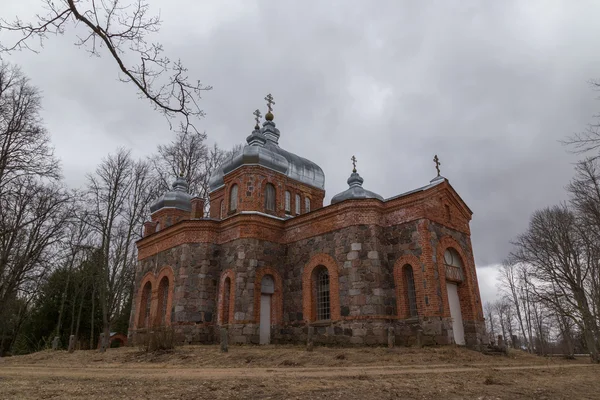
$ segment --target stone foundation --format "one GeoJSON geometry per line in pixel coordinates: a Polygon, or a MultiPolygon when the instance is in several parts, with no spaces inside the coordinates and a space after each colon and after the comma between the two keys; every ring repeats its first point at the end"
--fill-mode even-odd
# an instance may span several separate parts
{"type": "MultiPolygon", "coordinates": [[[[292,344],[301,345],[306,344],[309,326],[314,328],[313,342],[316,344],[338,346],[382,346],[388,344],[388,329],[391,325],[394,329],[396,346],[418,346],[447,345],[453,343],[452,321],[448,318],[430,317],[391,321],[387,320],[343,321],[315,323],[308,325],[304,324],[291,324],[272,326],[271,331],[271,344],[292,344]]],[[[219,344],[219,326],[212,324],[180,324],[173,326],[179,343],[188,344],[219,344]]],[[[247,324],[232,324],[228,325],[230,344],[259,344],[259,325],[254,323],[247,324]]],[[[478,321],[464,321],[466,347],[478,350],[485,344],[486,339],[484,323],[478,321]]]]}

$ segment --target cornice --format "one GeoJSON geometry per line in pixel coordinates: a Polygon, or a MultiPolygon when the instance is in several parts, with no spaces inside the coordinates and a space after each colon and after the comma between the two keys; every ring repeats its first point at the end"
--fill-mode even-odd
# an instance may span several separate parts
{"type": "Polygon", "coordinates": [[[210,243],[221,244],[242,238],[256,238],[282,244],[286,244],[321,235],[347,227],[359,225],[370,225],[384,227],[402,224],[423,219],[429,219],[439,224],[446,225],[453,229],[469,234],[468,224],[471,214],[462,200],[454,196],[454,190],[445,183],[429,189],[386,201],[375,199],[351,199],[285,220],[261,213],[238,213],[221,220],[208,219],[184,220],[146,237],[138,241],[138,259],[143,259],[170,248],[187,243],[210,243]],[[448,224],[431,217],[430,212],[437,204],[427,204],[438,193],[448,193],[451,200],[465,216],[466,224],[466,231],[456,224],[448,224]],[[404,209],[406,213],[397,213],[404,209]]]}

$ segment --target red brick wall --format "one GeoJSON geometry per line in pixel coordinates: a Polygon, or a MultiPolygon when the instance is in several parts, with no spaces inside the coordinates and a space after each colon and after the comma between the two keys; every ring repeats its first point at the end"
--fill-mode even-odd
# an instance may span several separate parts
{"type": "Polygon", "coordinates": [[[241,167],[225,176],[224,181],[225,186],[210,193],[210,217],[219,219],[221,199],[225,201],[225,215],[231,215],[230,204],[231,189],[234,184],[238,184],[238,196],[237,211],[257,211],[274,215],[282,218],[286,216],[285,207],[285,191],[289,191],[291,195],[290,215],[295,215],[295,195],[300,193],[301,201],[301,213],[306,213],[304,199],[310,198],[312,211],[323,207],[324,191],[296,181],[282,174],[261,166],[250,165],[241,167]],[[265,190],[267,182],[273,184],[276,190],[276,210],[272,212],[265,209],[265,190]]]}

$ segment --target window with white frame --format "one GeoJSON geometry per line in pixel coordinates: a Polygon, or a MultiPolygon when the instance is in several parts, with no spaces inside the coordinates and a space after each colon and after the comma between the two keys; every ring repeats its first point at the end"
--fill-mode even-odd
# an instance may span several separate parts
{"type": "Polygon", "coordinates": [[[238,188],[237,184],[234,184],[231,189],[230,194],[230,212],[235,211],[237,210],[238,202],[238,188]]]}
{"type": "Polygon", "coordinates": [[[316,314],[317,320],[327,320],[331,319],[330,294],[330,284],[328,270],[323,267],[317,271],[316,278],[316,290],[317,294],[316,303],[316,314]]]}
{"type": "Polygon", "coordinates": [[[305,200],[305,213],[306,213],[310,212],[311,208],[311,205],[310,198],[306,197],[305,200]]]}
{"type": "Polygon", "coordinates": [[[295,211],[296,215],[302,214],[301,213],[301,196],[298,194],[296,194],[295,197],[295,211]]]}
{"type": "Polygon", "coordinates": [[[275,211],[275,203],[276,205],[275,196],[275,188],[271,183],[267,183],[266,187],[265,188],[265,209],[268,211],[275,211]]]}
{"type": "Polygon", "coordinates": [[[285,210],[286,214],[290,214],[291,212],[291,193],[288,191],[286,191],[285,194],[285,210]]]}

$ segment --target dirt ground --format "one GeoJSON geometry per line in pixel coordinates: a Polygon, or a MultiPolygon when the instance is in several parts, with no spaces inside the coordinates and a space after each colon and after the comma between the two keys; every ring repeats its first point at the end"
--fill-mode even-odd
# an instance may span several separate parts
{"type": "Polygon", "coordinates": [[[220,353],[217,346],[185,346],[168,353],[148,354],[133,348],[110,349],[105,355],[92,351],[79,351],[74,353],[46,351],[30,355],[0,359],[0,399],[134,399],[141,398],[164,399],[303,399],[307,396],[334,399],[463,399],[515,399],[519,398],[542,399],[600,399],[600,366],[590,364],[587,358],[569,361],[559,358],[543,358],[516,351],[507,356],[488,356],[461,348],[445,347],[420,349],[406,348],[334,348],[316,347],[313,352],[306,352],[303,347],[285,346],[232,346],[228,353],[220,353]]]}

